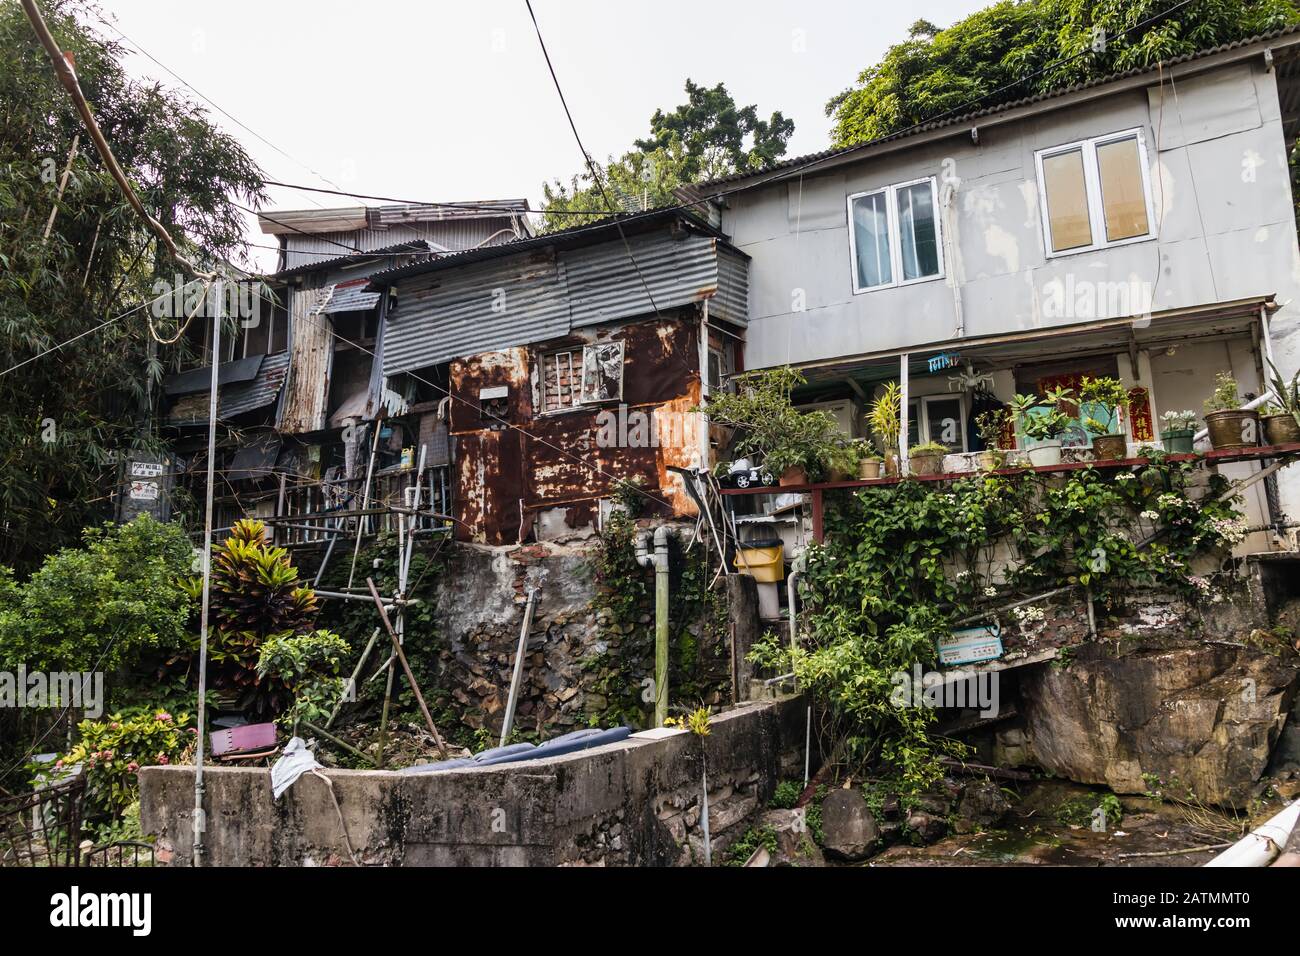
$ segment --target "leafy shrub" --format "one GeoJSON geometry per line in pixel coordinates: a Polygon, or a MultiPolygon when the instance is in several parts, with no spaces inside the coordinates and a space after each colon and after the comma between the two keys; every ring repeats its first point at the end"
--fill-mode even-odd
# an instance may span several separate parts
{"type": "Polygon", "coordinates": [[[786,780],[779,783],[775,789],[770,805],[773,809],[790,809],[794,807],[804,788],[801,782],[793,780],[786,780]]]}
{"type": "MultiPolygon", "coordinates": [[[[209,686],[228,695],[232,707],[260,717],[274,716],[287,708],[290,696],[286,684],[278,675],[259,673],[258,665],[263,643],[273,636],[283,637],[311,630],[319,609],[315,593],[305,585],[284,548],[269,546],[262,521],[242,520],[235,524],[229,538],[216,548],[211,571],[211,608],[215,625],[209,644],[209,686]]],[[[195,578],[187,582],[191,594],[197,597],[201,592],[201,579],[195,578]]]]}
{"type": "Polygon", "coordinates": [[[271,676],[281,680],[293,695],[293,703],[282,717],[282,721],[295,729],[300,721],[316,722],[327,717],[344,692],[345,682],[339,675],[341,663],[350,650],[343,638],[327,629],[300,634],[286,633],[271,636],[262,642],[257,669],[260,678],[271,676]]]}
{"type": "Polygon", "coordinates": [[[84,531],[85,548],[59,550],[23,583],[17,582],[8,568],[0,568],[0,664],[12,670],[19,662],[34,670],[110,670],[138,665],[147,655],[175,650],[186,645],[190,600],[182,579],[191,571],[192,549],[183,531],[176,525],[159,523],[145,514],[124,525],[109,524],[84,531]]]}
{"type": "Polygon", "coordinates": [[[142,767],[178,762],[193,743],[195,734],[188,714],[172,715],[165,711],[129,717],[115,714],[98,721],[82,721],[78,726],[80,741],[54,765],[57,771],[81,764],[87,781],[86,800],[88,821],[100,817],[115,818],[138,798],[137,772],[142,767]]]}

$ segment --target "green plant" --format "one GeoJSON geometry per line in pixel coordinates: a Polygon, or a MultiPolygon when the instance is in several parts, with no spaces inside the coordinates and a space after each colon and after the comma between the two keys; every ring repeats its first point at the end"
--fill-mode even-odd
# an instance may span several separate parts
{"type": "Polygon", "coordinates": [[[711,422],[738,429],[733,449],[738,457],[761,456],[763,468],[778,476],[791,468],[802,468],[812,477],[822,474],[844,446],[844,438],[835,420],[823,411],[801,411],[791,401],[793,390],[805,381],[803,375],[792,367],[740,374],[733,379],[737,386],[736,392],[719,392],[709,397],[706,410],[711,422]]]}
{"type": "Polygon", "coordinates": [[[897,382],[891,381],[885,385],[881,393],[872,404],[868,417],[869,424],[879,443],[882,453],[887,455],[892,454],[898,449],[901,430],[901,387],[897,382]]]}
{"type": "Polygon", "coordinates": [[[775,809],[792,809],[802,794],[804,787],[800,781],[792,780],[785,780],[778,783],[774,791],[770,806],[775,809]]]}
{"type": "Polygon", "coordinates": [[[80,764],[87,781],[86,797],[87,819],[112,819],[138,798],[137,772],[142,767],[179,762],[195,740],[190,714],[172,715],[165,710],[128,717],[119,713],[97,721],[86,720],[78,724],[79,742],[54,765],[56,773],[80,764]]]}
{"type": "Polygon", "coordinates": [[[1242,403],[1238,393],[1238,386],[1234,378],[1227,372],[1221,371],[1216,374],[1214,391],[1211,397],[1204,402],[1204,410],[1207,414],[1218,411],[1238,410],[1242,403]]]}
{"type": "Polygon", "coordinates": [[[191,571],[192,549],[180,526],[160,523],[145,515],[123,525],[109,524],[84,531],[84,549],[64,549],[49,557],[25,583],[16,580],[11,569],[0,567],[0,668],[11,671],[21,664],[32,670],[127,670],[135,678],[143,679],[153,658],[184,647],[191,602],[182,580],[191,571]]]}
{"type": "Polygon", "coordinates": [[[1059,407],[1070,399],[1069,392],[1057,391],[1049,394],[1045,400],[1033,395],[1016,394],[1009,406],[1019,425],[1021,431],[1031,440],[1042,442],[1055,440],[1067,431],[1074,419],[1059,407]]]}
{"type": "Polygon", "coordinates": [[[293,697],[293,704],[279,719],[295,731],[300,721],[318,722],[327,717],[344,693],[345,685],[339,674],[341,663],[349,653],[348,644],[338,635],[326,629],[298,634],[287,632],[270,636],[261,645],[257,669],[258,678],[273,677],[284,683],[293,697]]]}
{"type": "MultiPolygon", "coordinates": [[[[306,586],[284,549],[267,544],[264,525],[258,520],[241,520],[233,526],[230,537],[216,548],[211,574],[211,600],[215,628],[209,640],[209,687],[232,694],[234,708],[261,717],[277,716],[289,705],[287,684],[277,676],[260,674],[257,665],[265,640],[306,632],[312,628],[319,608],[315,593],[306,586]]],[[[192,595],[201,592],[201,578],[188,582],[192,595]]]]}
{"type": "Polygon", "coordinates": [[[647,484],[646,478],[640,474],[631,478],[620,480],[615,483],[613,490],[613,498],[629,517],[634,518],[638,517],[642,512],[646,498],[644,490],[647,484]]]}
{"type": "Polygon", "coordinates": [[[913,446],[909,449],[909,457],[940,455],[946,455],[949,451],[948,447],[940,443],[931,441],[913,446]]]}
{"type": "Polygon", "coordinates": [[[1181,432],[1194,430],[1197,419],[1197,414],[1193,410],[1175,411],[1171,410],[1161,414],[1161,420],[1164,432],[1181,432]]]}
{"type": "Polygon", "coordinates": [[[1111,377],[1103,377],[1097,378],[1085,376],[1082,381],[1078,401],[1083,405],[1099,405],[1110,410],[1112,418],[1104,422],[1087,415],[1084,419],[1083,426],[1093,436],[1104,436],[1120,433],[1120,413],[1128,414],[1130,406],[1130,400],[1127,390],[1118,379],[1111,377]]]}
{"type": "Polygon", "coordinates": [[[1009,414],[1007,408],[989,409],[975,416],[977,431],[987,450],[995,450],[1001,447],[1009,414]]]}
{"type": "Polygon", "coordinates": [[[1288,384],[1272,361],[1268,360],[1270,375],[1271,388],[1280,406],[1274,406],[1270,404],[1269,409],[1276,408],[1276,411],[1260,411],[1260,415],[1287,413],[1291,414],[1298,424],[1300,424],[1300,370],[1298,370],[1288,384]]]}

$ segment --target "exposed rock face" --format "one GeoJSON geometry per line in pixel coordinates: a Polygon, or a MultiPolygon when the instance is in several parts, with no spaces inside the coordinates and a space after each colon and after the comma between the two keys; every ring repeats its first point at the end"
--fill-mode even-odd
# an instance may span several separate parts
{"type": "Polygon", "coordinates": [[[777,847],[769,866],[821,867],[826,864],[821,850],[816,844],[809,830],[803,809],[779,809],[764,812],[757,821],[757,826],[771,828],[776,835],[777,847]]]}
{"type": "Polygon", "coordinates": [[[922,845],[929,845],[943,838],[947,832],[947,824],[942,818],[931,813],[921,810],[915,810],[908,817],[905,825],[907,830],[911,831],[922,845]]]}
{"type": "Polygon", "coordinates": [[[822,804],[822,815],[823,845],[827,853],[836,858],[852,861],[864,859],[876,849],[879,832],[876,822],[868,807],[865,799],[859,791],[850,789],[836,789],[827,795],[822,804]]]}
{"type": "Polygon", "coordinates": [[[1030,754],[1041,767],[1079,782],[1106,785],[1118,793],[1141,793],[1153,788],[1144,775],[1154,775],[1167,795],[1190,793],[1207,804],[1244,807],[1265,767],[1296,695],[1298,670],[1295,654],[1282,644],[1265,650],[1236,643],[1143,639],[1115,651],[1113,645],[1084,645],[1068,667],[1042,666],[1026,670],[1019,681],[1030,754]]]}

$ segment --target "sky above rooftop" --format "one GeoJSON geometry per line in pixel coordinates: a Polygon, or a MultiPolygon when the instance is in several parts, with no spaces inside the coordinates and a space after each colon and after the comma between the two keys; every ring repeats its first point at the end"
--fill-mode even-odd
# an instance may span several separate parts
{"type": "MultiPolygon", "coordinates": [[[[415,3],[392,0],[232,0],[160,4],[154,0],[101,0],[103,17],[129,38],[128,71],[182,89],[172,70],[231,116],[211,110],[213,119],[239,139],[271,180],[421,201],[527,197],[536,209],[546,180],[573,176],[583,162],[552,83],[523,0],[415,3]]],[[[683,102],[686,77],[707,85],[724,82],[739,104],[755,103],[763,117],[778,109],[797,123],[787,155],[813,152],[829,145],[825,100],[846,87],[922,17],[944,27],[986,4],[977,0],[929,0],[925,3],[835,0],[597,2],[593,0],[534,0],[534,9],[583,143],[598,160],[621,153],[647,132],[651,113],[683,102]]],[[[346,198],[271,187],[268,210],[350,205],[346,198]]],[[[264,269],[274,264],[274,253],[254,248],[255,263],[264,269]]],[[[250,241],[275,245],[250,222],[250,241]]]]}

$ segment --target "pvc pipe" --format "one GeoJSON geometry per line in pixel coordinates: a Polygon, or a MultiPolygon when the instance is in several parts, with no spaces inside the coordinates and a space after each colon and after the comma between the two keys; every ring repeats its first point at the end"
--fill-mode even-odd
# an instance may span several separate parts
{"type": "Polygon", "coordinates": [[[1277,858],[1289,840],[1300,818],[1300,800],[1296,800],[1262,825],[1256,828],[1239,841],[1207,863],[1204,867],[1265,867],[1277,858]]]}
{"type": "MultiPolygon", "coordinates": [[[[1276,397],[1270,389],[1263,392],[1260,396],[1241,406],[1241,409],[1249,410],[1257,408],[1266,403],[1275,401],[1276,397]]],[[[1193,438],[1193,442],[1199,442],[1207,438],[1209,434],[1208,427],[1197,432],[1193,438]]]]}
{"type": "Polygon", "coordinates": [[[668,538],[672,530],[666,525],[661,525],[653,532],[654,552],[650,554],[647,531],[637,535],[633,552],[639,565],[645,567],[653,566],[656,574],[655,605],[655,623],[656,627],[654,688],[655,698],[655,727],[662,727],[667,717],[668,690],[669,599],[670,593],[668,538]]]}

